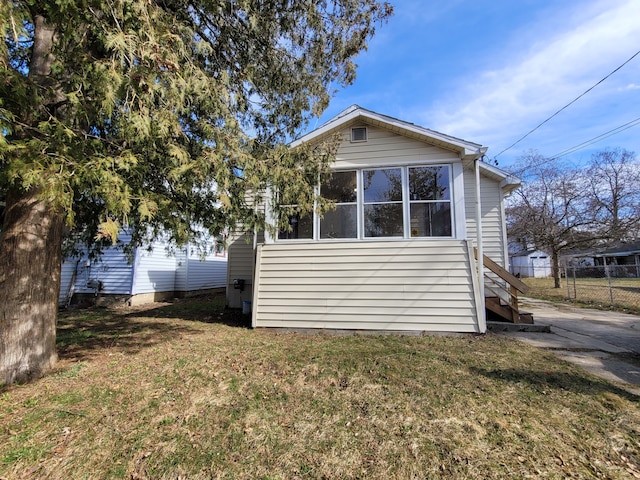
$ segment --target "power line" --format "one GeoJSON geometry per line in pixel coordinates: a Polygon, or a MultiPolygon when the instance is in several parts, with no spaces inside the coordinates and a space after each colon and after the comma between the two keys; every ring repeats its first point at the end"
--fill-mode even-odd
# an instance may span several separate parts
{"type": "Polygon", "coordinates": [[[640,50],[639,50],[627,60],[599,81],[573,100],[557,111],[549,117],[516,141],[493,157],[495,159],[503,153],[512,148],[549,121],[578,100],[584,96],[615,73],[640,54],[640,50]]]}
{"type": "Polygon", "coordinates": [[[526,169],[535,168],[554,161],[562,157],[575,152],[581,149],[591,145],[599,141],[612,136],[635,126],[640,125],[640,116],[638,118],[612,129],[604,133],[578,144],[550,157],[546,157],[540,161],[532,165],[528,165],[511,172],[516,175],[521,175],[526,169]]]}
{"type": "Polygon", "coordinates": [[[628,129],[640,124],[640,117],[625,124],[619,126],[602,134],[592,138],[575,146],[565,150],[551,157],[553,159],[559,158],[579,150],[585,147],[593,144],[599,141],[614,135],[628,129]]]}

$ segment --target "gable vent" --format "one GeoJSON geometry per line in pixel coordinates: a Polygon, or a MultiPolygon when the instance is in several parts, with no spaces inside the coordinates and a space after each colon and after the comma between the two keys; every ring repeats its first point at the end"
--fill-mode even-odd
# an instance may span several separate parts
{"type": "Polygon", "coordinates": [[[351,129],[351,141],[354,142],[362,142],[367,140],[367,128],[365,127],[356,127],[351,129]]]}

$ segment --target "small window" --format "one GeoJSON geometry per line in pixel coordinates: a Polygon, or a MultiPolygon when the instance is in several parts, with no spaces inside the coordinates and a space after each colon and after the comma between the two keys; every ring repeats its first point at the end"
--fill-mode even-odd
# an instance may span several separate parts
{"type": "Polygon", "coordinates": [[[356,127],[351,129],[351,142],[362,142],[367,141],[367,128],[365,127],[356,127]]]}

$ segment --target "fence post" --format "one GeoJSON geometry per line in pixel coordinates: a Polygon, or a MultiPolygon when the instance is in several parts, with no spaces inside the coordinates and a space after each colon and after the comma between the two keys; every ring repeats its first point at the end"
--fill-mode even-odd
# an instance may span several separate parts
{"type": "Polygon", "coordinates": [[[614,306],[614,301],[612,285],[611,278],[611,274],[609,266],[607,265],[607,261],[605,256],[603,256],[603,260],[608,283],[610,300],[610,306],[614,306]]]}
{"type": "Polygon", "coordinates": [[[570,287],[569,276],[569,267],[570,266],[566,265],[562,268],[564,268],[565,276],[567,291],[567,299],[571,299],[570,287]]]}
{"type": "Polygon", "coordinates": [[[574,300],[578,301],[577,300],[577,296],[576,277],[576,268],[577,267],[573,266],[573,280],[574,296],[574,300]]]}

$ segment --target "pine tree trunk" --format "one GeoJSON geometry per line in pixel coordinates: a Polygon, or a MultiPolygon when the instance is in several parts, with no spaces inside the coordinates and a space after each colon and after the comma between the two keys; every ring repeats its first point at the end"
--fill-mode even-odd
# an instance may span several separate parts
{"type": "Polygon", "coordinates": [[[56,214],[32,191],[25,194],[10,190],[7,195],[4,223],[0,237],[0,385],[27,381],[41,376],[53,367],[57,359],[56,348],[56,327],[61,265],[62,216],[56,214]]]}

